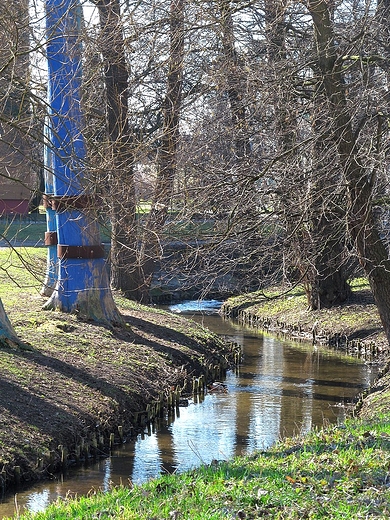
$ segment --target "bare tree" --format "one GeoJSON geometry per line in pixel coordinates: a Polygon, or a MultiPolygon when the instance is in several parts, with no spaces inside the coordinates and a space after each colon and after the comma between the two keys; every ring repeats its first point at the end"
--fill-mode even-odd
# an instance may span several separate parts
{"type": "MultiPolygon", "coordinates": [[[[355,130],[354,125],[354,117],[347,99],[344,65],[349,54],[340,55],[336,41],[335,24],[328,3],[322,0],[309,0],[307,6],[313,20],[315,39],[315,49],[319,76],[327,102],[327,110],[326,115],[330,120],[332,135],[337,147],[338,157],[345,179],[348,196],[347,221],[350,235],[357,252],[360,263],[368,278],[388,340],[390,341],[390,262],[387,249],[379,233],[373,209],[373,184],[372,170],[363,159],[364,149],[359,139],[362,128],[362,122],[355,130]]],[[[349,59],[353,61],[352,55],[349,59]]]]}
{"type": "Polygon", "coordinates": [[[107,166],[104,190],[108,195],[108,201],[110,209],[111,233],[111,286],[128,295],[138,290],[139,283],[137,269],[137,251],[136,208],[134,178],[134,155],[132,135],[129,120],[129,75],[123,31],[123,25],[119,0],[97,0],[96,4],[99,11],[101,34],[100,41],[103,58],[106,111],[106,125],[108,141],[108,146],[104,148],[108,154],[103,164],[107,166]]]}
{"type": "Polygon", "coordinates": [[[246,77],[244,72],[244,68],[236,48],[236,40],[234,30],[233,14],[234,10],[230,0],[220,0],[218,4],[220,13],[220,24],[223,58],[223,65],[224,81],[226,84],[226,90],[230,106],[232,121],[232,125],[235,153],[238,164],[242,163],[245,157],[249,156],[251,152],[247,119],[247,113],[248,107],[246,101],[246,77]]]}
{"type": "Polygon", "coordinates": [[[0,61],[0,129],[1,133],[0,142],[0,177],[2,188],[0,203],[0,213],[15,214],[27,213],[30,198],[35,187],[35,179],[32,160],[32,142],[29,136],[32,120],[30,101],[31,97],[30,87],[29,32],[28,2],[24,0],[17,3],[5,1],[0,8],[0,38],[2,49],[0,61]]]}
{"type": "Polygon", "coordinates": [[[163,106],[163,119],[161,141],[158,149],[157,164],[157,173],[151,210],[148,217],[141,243],[139,259],[140,271],[140,285],[138,291],[137,300],[149,302],[149,292],[153,276],[161,256],[162,249],[160,245],[161,235],[172,205],[172,201],[177,165],[177,154],[179,145],[180,133],[179,127],[182,98],[183,67],[184,55],[184,0],[172,0],[170,5],[169,28],[170,47],[169,51],[166,93],[163,106]]]}
{"type": "MultiPolygon", "coordinates": [[[[29,199],[34,188],[32,154],[32,144],[29,134],[32,119],[29,103],[30,96],[29,83],[30,70],[29,55],[29,30],[28,1],[22,1],[17,3],[6,1],[0,5],[0,39],[2,50],[0,61],[0,180],[1,187],[0,208],[1,214],[10,215],[27,212],[29,199]]],[[[0,299],[0,342],[2,346],[22,345],[5,311],[2,301],[0,299]]]]}
{"type": "Polygon", "coordinates": [[[121,318],[112,296],[99,229],[91,207],[91,197],[83,185],[86,153],[83,131],[83,114],[80,106],[81,92],[81,44],[79,39],[81,23],[81,6],[78,2],[47,0],[46,4],[48,72],[49,80],[48,102],[50,123],[48,127],[48,135],[52,151],[49,167],[52,167],[54,194],[47,194],[48,203],[55,211],[59,258],[57,283],[45,307],[47,309],[57,309],[67,312],[77,312],[89,319],[110,324],[121,322],[121,318]]]}

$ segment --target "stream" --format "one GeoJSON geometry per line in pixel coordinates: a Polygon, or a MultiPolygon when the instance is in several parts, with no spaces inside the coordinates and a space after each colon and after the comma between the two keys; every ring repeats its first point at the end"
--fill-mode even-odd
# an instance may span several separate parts
{"type": "Polygon", "coordinates": [[[64,475],[58,475],[56,480],[38,483],[27,489],[18,491],[16,498],[12,495],[0,500],[0,518],[15,515],[15,500],[21,512],[25,509],[35,512],[42,510],[59,497],[87,494],[91,489],[108,490],[112,485],[125,484],[129,481],[138,484],[165,472],[180,472],[217,460],[226,460],[238,455],[268,448],[281,438],[294,435],[328,423],[342,422],[354,397],[369,385],[376,376],[376,367],[355,358],[330,349],[280,339],[223,319],[215,312],[221,302],[185,302],[170,306],[169,310],[187,315],[230,340],[241,344],[243,349],[243,361],[239,368],[228,372],[225,381],[228,393],[208,393],[204,397],[189,401],[189,406],[180,408],[175,417],[168,417],[154,428],[148,428],[134,440],[116,448],[110,457],[93,464],[70,470],[64,475]]]}

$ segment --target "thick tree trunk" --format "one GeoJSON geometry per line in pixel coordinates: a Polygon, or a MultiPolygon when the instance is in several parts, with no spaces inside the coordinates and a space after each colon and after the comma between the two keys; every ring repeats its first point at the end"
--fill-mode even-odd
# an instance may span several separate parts
{"type": "Polygon", "coordinates": [[[48,203],[55,213],[58,248],[58,279],[52,294],[44,308],[78,313],[85,318],[109,324],[121,322],[120,314],[114,302],[109,285],[109,279],[98,227],[91,211],[91,199],[85,191],[83,184],[86,152],[83,134],[83,118],[80,106],[81,98],[81,43],[79,39],[81,20],[81,3],[70,0],[46,0],[47,43],[50,121],[48,127],[50,144],[52,148],[53,194],[48,193],[48,203]]]}
{"type": "Polygon", "coordinates": [[[357,160],[359,149],[356,136],[353,131],[352,122],[352,116],[349,112],[344,88],[341,68],[342,64],[337,59],[335,40],[328,4],[325,0],[308,0],[308,7],[314,23],[318,62],[328,103],[329,111],[333,124],[334,136],[337,147],[340,162],[343,168],[349,197],[349,206],[347,210],[347,220],[350,235],[354,242],[360,262],[368,278],[379,313],[387,338],[390,344],[390,263],[387,250],[379,235],[372,207],[372,187],[369,174],[357,160]]]}
{"type": "Polygon", "coordinates": [[[268,56],[270,71],[275,83],[274,102],[276,132],[279,137],[280,154],[288,153],[290,158],[295,158],[295,168],[289,168],[283,181],[283,210],[288,239],[290,245],[292,262],[298,270],[304,284],[309,308],[314,309],[340,304],[351,294],[347,283],[348,272],[343,263],[345,254],[343,230],[339,216],[329,202],[333,195],[328,176],[331,169],[324,163],[323,152],[326,145],[323,142],[325,138],[321,128],[315,123],[312,128],[317,142],[311,150],[310,162],[313,166],[310,174],[301,174],[300,161],[293,149],[296,143],[297,123],[294,108],[297,100],[291,81],[293,72],[289,72],[289,65],[286,51],[285,36],[286,28],[285,17],[286,1],[266,0],[265,5],[265,14],[268,56]]]}
{"type": "Polygon", "coordinates": [[[125,49],[119,0],[95,0],[99,13],[102,38],[102,49],[106,94],[106,123],[108,138],[108,150],[112,166],[111,172],[108,172],[107,186],[112,230],[111,247],[111,284],[113,288],[122,291],[127,297],[137,297],[138,290],[142,283],[137,265],[137,248],[136,213],[133,162],[134,163],[132,138],[128,118],[128,70],[126,62],[125,49]]]}
{"type": "Polygon", "coordinates": [[[351,290],[347,282],[349,274],[348,264],[345,263],[344,236],[338,236],[334,215],[328,220],[328,214],[324,209],[322,214],[312,220],[313,224],[311,231],[311,238],[314,242],[313,253],[307,266],[307,271],[305,277],[305,289],[309,307],[313,310],[323,308],[329,308],[342,303],[347,300],[351,293],[351,290]]]}
{"type": "Polygon", "coordinates": [[[346,240],[345,203],[345,193],[343,189],[338,192],[337,187],[340,183],[341,169],[334,165],[334,155],[337,151],[328,130],[322,120],[321,107],[317,107],[312,114],[313,123],[312,128],[315,140],[312,150],[311,161],[313,165],[306,196],[308,201],[307,208],[307,216],[310,241],[306,254],[307,255],[305,281],[306,292],[309,306],[312,310],[331,307],[343,303],[350,296],[351,292],[348,282],[352,263],[347,261],[346,240]]]}
{"type": "Polygon", "coordinates": [[[184,51],[184,0],[172,0],[170,7],[170,44],[169,67],[167,79],[167,90],[164,103],[163,122],[163,131],[158,155],[157,176],[152,207],[148,219],[142,241],[140,253],[140,269],[143,279],[143,283],[139,290],[139,299],[144,302],[149,301],[149,291],[153,276],[162,256],[161,235],[168,216],[172,201],[177,164],[177,153],[180,136],[179,126],[182,97],[182,82],[184,51]]]}

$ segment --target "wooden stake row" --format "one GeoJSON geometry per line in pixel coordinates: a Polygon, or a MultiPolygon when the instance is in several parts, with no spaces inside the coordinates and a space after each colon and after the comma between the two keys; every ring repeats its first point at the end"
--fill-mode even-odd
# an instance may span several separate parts
{"type": "MultiPolygon", "coordinates": [[[[191,396],[195,402],[206,392],[206,387],[209,382],[220,380],[225,376],[229,361],[223,357],[218,360],[209,362],[204,368],[204,373],[199,376],[184,380],[182,387],[173,387],[160,392],[157,398],[146,406],[145,410],[134,413],[132,424],[125,433],[123,425],[119,425],[116,432],[111,432],[105,436],[100,432],[93,432],[86,438],[81,438],[79,443],[72,447],[59,444],[56,450],[51,450],[46,457],[38,457],[36,464],[36,472],[42,475],[59,471],[65,471],[71,465],[86,464],[90,461],[95,461],[99,458],[108,456],[115,446],[125,442],[127,437],[132,437],[136,433],[144,433],[146,426],[150,432],[157,420],[165,415],[172,416],[177,413],[180,405],[185,405],[189,402],[186,396],[191,396]]],[[[8,487],[19,485],[23,479],[23,473],[20,465],[13,468],[3,468],[0,472],[0,494],[4,494],[8,487]]],[[[241,361],[242,353],[240,345],[232,343],[229,345],[230,355],[230,365],[238,366],[241,361]]]]}

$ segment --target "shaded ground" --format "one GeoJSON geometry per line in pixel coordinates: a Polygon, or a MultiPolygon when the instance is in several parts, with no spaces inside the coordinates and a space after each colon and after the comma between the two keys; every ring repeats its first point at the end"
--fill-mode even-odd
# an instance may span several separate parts
{"type": "MultiPolygon", "coordinates": [[[[166,400],[172,388],[185,391],[185,383],[214,367],[227,364],[232,358],[231,348],[198,324],[153,308],[138,306],[118,297],[116,299],[127,324],[124,328],[110,329],[80,320],[76,316],[53,312],[42,312],[41,307],[45,300],[39,294],[45,263],[45,250],[31,249],[21,258],[8,251],[0,251],[0,296],[17,333],[30,346],[26,350],[11,344],[0,348],[0,491],[20,477],[24,481],[47,477],[62,464],[62,457],[68,463],[82,457],[100,454],[107,449],[110,436],[114,434],[116,443],[120,441],[118,425],[126,435],[132,435],[145,417],[148,404],[166,400]]],[[[248,322],[256,317],[254,325],[307,338],[316,330],[316,339],[342,337],[351,341],[359,336],[364,345],[380,345],[385,356],[386,346],[378,317],[366,285],[356,285],[353,298],[345,305],[329,310],[308,312],[303,295],[298,291],[279,298],[260,294],[229,300],[225,307],[226,311],[248,322]]]]}

